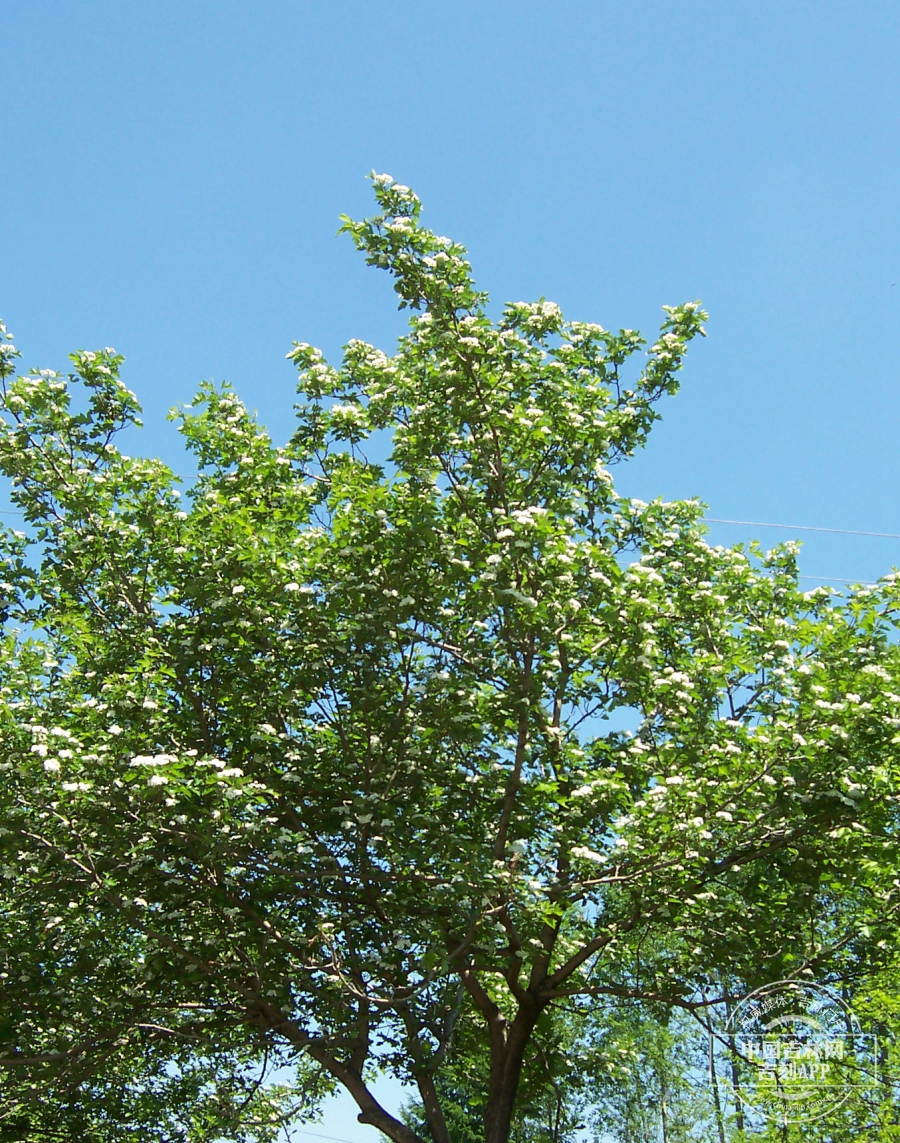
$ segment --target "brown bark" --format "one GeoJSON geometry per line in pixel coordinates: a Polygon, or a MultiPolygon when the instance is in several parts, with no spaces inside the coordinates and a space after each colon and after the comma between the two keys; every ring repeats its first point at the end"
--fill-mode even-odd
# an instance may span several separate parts
{"type": "Polygon", "coordinates": [[[485,1143],[508,1143],[513,1112],[524,1060],[529,1041],[540,1012],[540,1004],[534,1002],[520,1007],[517,1016],[504,1032],[501,1043],[492,1036],[492,1052],[491,1075],[485,1119],[485,1143]]]}
{"type": "Polygon", "coordinates": [[[407,1010],[402,1015],[406,1026],[408,1046],[416,1068],[416,1079],[423,1106],[435,1143],[451,1143],[449,1132],[433,1080],[433,1067],[429,1068],[424,1056],[419,1038],[419,1031],[412,1016],[407,1010]]]}
{"type": "Polygon", "coordinates": [[[359,1107],[358,1122],[376,1127],[395,1143],[425,1143],[419,1135],[384,1109],[368,1089],[358,1069],[340,1061],[330,1054],[326,1048],[311,1039],[272,1006],[259,1002],[259,1013],[272,1029],[282,1035],[298,1048],[302,1048],[348,1091],[359,1107]]]}
{"type": "Polygon", "coordinates": [[[310,1054],[343,1085],[354,1099],[360,1109],[357,1119],[361,1123],[374,1126],[396,1143],[424,1143],[420,1136],[385,1110],[372,1095],[359,1075],[325,1053],[313,1048],[308,1048],[310,1054]]]}

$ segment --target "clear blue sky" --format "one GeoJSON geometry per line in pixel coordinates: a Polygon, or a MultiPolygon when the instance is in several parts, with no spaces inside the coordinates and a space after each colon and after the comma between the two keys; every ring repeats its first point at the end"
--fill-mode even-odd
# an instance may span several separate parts
{"type": "MultiPolygon", "coordinates": [[[[389,347],[401,326],[389,282],[335,235],[340,212],[362,215],[372,207],[365,172],[386,170],[421,193],[430,225],[468,244],[479,284],[499,302],[548,296],[574,318],[653,331],[661,305],[701,297],[710,312],[709,339],[692,349],[681,396],[668,403],[646,453],[618,477],[632,495],[701,496],[713,516],[900,533],[900,367],[900,5],[884,2],[557,0],[407,2],[267,0],[1,0],[0,136],[5,164],[0,189],[0,310],[32,366],[61,368],[72,349],[113,345],[126,355],[126,377],[147,410],[144,448],[177,463],[179,446],[163,415],[204,377],[229,378],[280,439],[289,434],[294,378],[284,355],[294,338],[319,344],[333,358],[351,336],[389,347]]],[[[872,578],[900,561],[900,542],[810,534],[801,564],[810,575],[872,578]]],[[[321,1130],[362,1140],[371,1132],[336,1120],[321,1130]]],[[[752,529],[715,526],[717,543],[747,538],[752,529]]]]}

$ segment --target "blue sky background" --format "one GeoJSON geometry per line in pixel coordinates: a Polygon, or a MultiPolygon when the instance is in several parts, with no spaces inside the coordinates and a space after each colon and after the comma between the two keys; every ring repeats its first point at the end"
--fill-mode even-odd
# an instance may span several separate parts
{"type": "MultiPolygon", "coordinates": [[[[351,336],[389,348],[402,326],[389,282],[335,235],[341,211],[360,217],[373,207],[365,172],[386,170],[420,192],[429,225],[468,244],[478,282],[497,302],[549,296],[573,318],[654,331],[662,305],[701,297],[710,312],[709,339],[692,348],[679,397],[668,403],[646,453],[616,475],[623,490],[646,499],[698,495],[714,517],[900,533],[898,344],[900,331],[900,7],[896,3],[604,0],[408,2],[265,0],[1,0],[0,140],[5,161],[0,187],[0,311],[32,366],[63,368],[71,350],[113,345],[127,356],[125,376],[147,411],[143,448],[179,465],[180,445],[165,411],[191,397],[200,378],[228,378],[280,440],[290,435],[294,375],[284,356],[293,338],[318,344],[334,359],[351,336]]],[[[872,578],[900,562],[900,541],[801,532],[802,571],[809,576],[872,578]]],[[[332,1108],[318,1130],[362,1143],[374,1135],[343,1106],[332,1108]]],[[[767,544],[791,534],[715,524],[714,542],[733,542],[756,533],[767,544]]]]}

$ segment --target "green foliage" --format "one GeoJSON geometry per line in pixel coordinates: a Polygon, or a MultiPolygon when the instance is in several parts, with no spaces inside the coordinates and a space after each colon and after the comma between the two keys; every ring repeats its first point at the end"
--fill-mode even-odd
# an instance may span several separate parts
{"type": "Polygon", "coordinates": [[[374,1101],[366,1081],[375,1068],[417,1084],[433,1138],[450,1143],[441,1095],[454,1089],[454,1037],[479,1045],[485,1139],[505,1143],[519,1087],[527,1103],[541,1038],[552,1046],[557,1005],[621,999],[691,1008],[700,983],[723,968],[748,983],[821,970],[837,946],[863,954],[890,941],[899,893],[894,873],[900,697],[896,576],[841,598],[799,590],[792,545],[769,552],[708,546],[697,501],[646,503],[617,496],[608,467],[641,447],[706,315],[696,303],[666,309],[661,333],[638,364],[639,335],[566,320],[552,302],[509,304],[493,322],[460,246],[423,228],[413,192],[377,175],[378,217],[344,226],[371,263],[388,270],[413,317],[394,357],[354,340],[336,369],[305,343],[289,353],[299,372],[298,429],[278,448],[229,387],[206,385],[177,421],[200,472],[183,494],[166,465],[121,454],[113,436],[139,416],[114,350],[75,353],[71,377],[45,371],[14,377],[12,342],[0,346],[3,392],[0,462],[25,529],[0,535],[4,629],[0,658],[0,950],[1,1066],[49,1089],[74,1061],[96,1080],[135,1035],[166,1059],[287,1055],[348,1088],[368,1121],[401,1143],[416,1136],[374,1101]],[[374,433],[391,439],[387,464],[366,457],[374,433]],[[608,719],[632,719],[634,734],[608,728],[608,719]]]}
{"type": "Polygon", "coordinates": [[[115,1052],[105,1051],[100,1075],[95,1061],[86,1061],[79,1077],[79,1061],[68,1061],[61,1075],[32,1075],[20,1083],[15,1072],[4,1084],[4,1098],[0,1113],[0,1140],[46,1143],[77,1140],[84,1143],[173,1143],[190,1140],[194,1143],[225,1143],[232,1140],[253,1143],[276,1143],[282,1123],[293,1119],[304,1104],[293,1084],[262,1083],[256,1061],[231,1058],[202,1058],[183,1052],[143,1050],[135,1035],[109,1046],[115,1052]]]}
{"type": "MultiPolygon", "coordinates": [[[[593,1028],[586,1012],[573,1006],[543,1011],[536,1026],[525,1058],[511,1130],[513,1143],[567,1143],[580,1137],[588,1121],[588,1109],[596,1100],[600,1088],[596,1076],[598,1056],[593,1041],[593,1028]]],[[[435,1080],[452,1139],[457,1143],[472,1143],[483,1138],[485,1113],[490,1079],[490,1044],[484,1028],[469,1012],[459,1021],[450,1056],[435,1080]]],[[[422,1104],[410,1099],[404,1109],[404,1121],[428,1141],[434,1137],[422,1104]]]]}

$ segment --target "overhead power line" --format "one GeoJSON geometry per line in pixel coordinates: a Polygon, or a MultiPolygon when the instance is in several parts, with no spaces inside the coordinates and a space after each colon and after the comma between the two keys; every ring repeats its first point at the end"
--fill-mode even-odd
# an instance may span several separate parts
{"type": "MultiPolygon", "coordinates": [[[[803,525],[791,525],[776,523],[704,517],[705,522],[731,525],[779,529],[791,531],[807,531],[836,534],[840,534],[900,540],[900,534],[876,532],[803,525]]],[[[24,515],[22,510],[0,510],[0,515],[24,515]]]]}
{"type": "MultiPolygon", "coordinates": [[[[800,525],[792,525],[763,522],[704,517],[705,522],[730,525],[781,529],[791,531],[808,531],[900,540],[900,534],[800,525]]],[[[849,577],[832,577],[805,575],[799,575],[800,579],[841,583],[857,583],[871,585],[875,582],[849,577]]],[[[11,510],[0,510],[0,515],[23,515],[23,511],[11,510]]],[[[322,1138],[332,1138],[323,1135],[322,1138]]]]}
{"type": "Polygon", "coordinates": [[[293,1133],[297,1133],[315,1137],[321,1139],[330,1140],[334,1143],[352,1143],[352,1141],[316,1132],[309,1131],[302,1128],[291,1127],[289,1130],[293,1133]]]}
{"type": "Polygon", "coordinates": [[[871,581],[850,577],[830,577],[807,575],[798,575],[797,579],[811,580],[817,582],[832,582],[846,584],[857,583],[864,586],[875,586],[877,581],[871,581]]]}
{"type": "Polygon", "coordinates": [[[792,531],[808,531],[882,538],[888,538],[900,540],[900,534],[895,534],[844,529],[811,526],[791,525],[705,517],[706,522],[723,524],[780,529],[792,531]]]}

